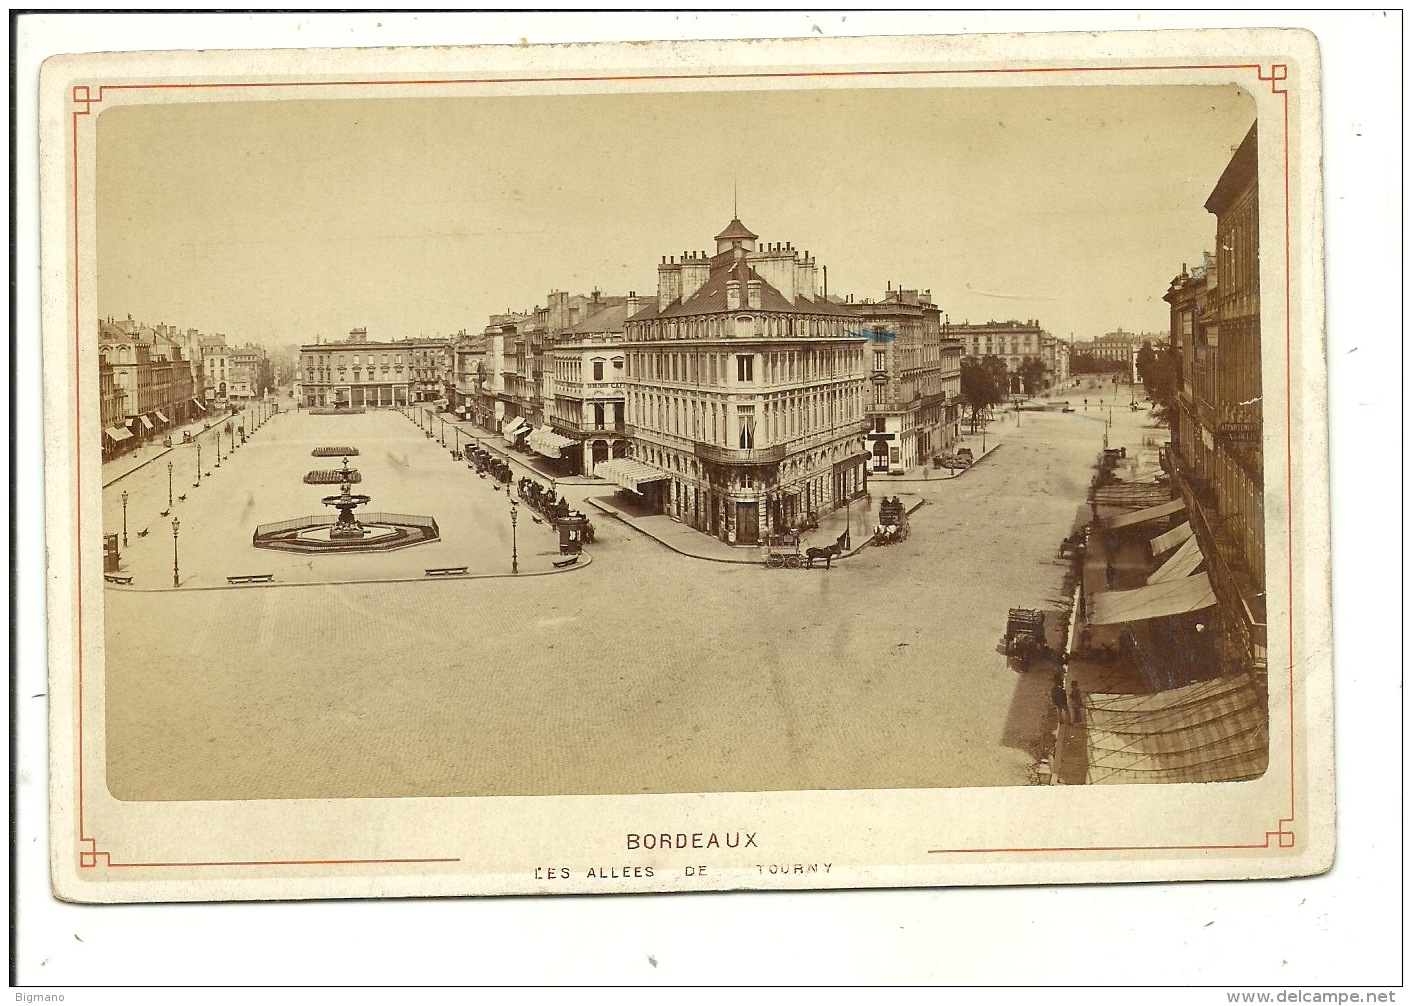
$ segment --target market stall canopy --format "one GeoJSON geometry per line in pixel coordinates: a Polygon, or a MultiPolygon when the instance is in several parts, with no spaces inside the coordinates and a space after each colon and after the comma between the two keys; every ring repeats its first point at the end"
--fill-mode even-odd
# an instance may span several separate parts
{"type": "Polygon", "coordinates": [[[528,443],[532,450],[548,458],[560,458],[562,448],[576,442],[571,438],[565,437],[550,430],[541,428],[531,431],[528,438],[528,443]]]}
{"type": "Polygon", "coordinates": [[[1158,555],[1176,547],[1192,537],[1193,531],[1189,522],[1185,522],[1153,538],[1151,542],[1151,549],[1154,556],[1158,555]]]}
{"type": "Polygon", "coordinates": [[[1084,712],[1089,784],[1105,784],[1236,781],[1258,778],[1267,769],[1269,744],[1266,704],[1249,676],[1206,681],[1155,693],[1139,695],[1093,694],[1085,697],[1084,712]]]}
{"type": "Polygon", "coordinates": [[[1110,529],[1117,529],[1134,525],[1171,515],[1185,509],[1185,502],[1180,499],[1174,499],[1156,506],[1148,507],[1114,517],[1108,524],[1110,529]]]}
{"type": "Polygon", "coordinates": [[[1147,581],[1149,585],[1184,578],[1194,573],[1204,560],[1204,556],[1200,549],[1198,541],[1194,536],[1186,539],[1172,556],[1167,559],[1162,565],[1149,576],[1147,581]]]}
{"type": "Polygon", "coordinates": [[[641,495],[641,486],[653,482],[666,480],[671,477],[668,473],[631,458],[618,458],[595,464],[594,474],[627,490],[641,495]]]}
{"type": "Polygon", "coordinates": [[[1090,625],[1108,625],[1174,616],[1197,611],[1215,605],[1216,599],[1208,577],[1204,572],[1194,575],[1128,590],[1099,592],[1093,595],[1090,625]]]}

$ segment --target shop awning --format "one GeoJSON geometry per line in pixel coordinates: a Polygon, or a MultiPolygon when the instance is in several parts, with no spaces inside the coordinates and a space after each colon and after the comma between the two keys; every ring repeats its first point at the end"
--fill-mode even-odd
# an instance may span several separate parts
{"type": "Polygon", "coordinates": [[[594,474],[627,490],[641,495],[641,486],[654,482],[666,480],[671,477],[668,473],[631,458],[616,458],[597,463],[594,468],[594,474]]]}
{"type": "Polygon", "coordinates": [[[138,418],[145,428],[149,430],[154,429],[154,425],[149,417],[145,414],[138,417],[138,418]]]}
{"type": "Polygon", "coordinates": [[[466,410],[465,406],[456,406],[455,412],[459,415],[466,415],[466,410]]]}
{"type": "Polygon", "coordinates": [[[1208,577],[1204,572],[1195,575],[1127,590],[1099,592],[1092,596],[1091,625],[1119,624],[1180,615],[1211,607],[1217,602],[1208,577]]]}
{"type": "Polygon", "coordinates": [[[801,489],[796,486],[787,486],[779,489],[779,494],[783,497],[797,497],[801,495],[801,489]]]}
{"type": "Polygon", "coordinates": [[[561,458],[561,448],[571,445],[575,442],[572,438],[565,437],[550,430],[541,428],[529,432],[528,443],[532,450],[546,457],[553,458],[561,458]]]}
{"type": "Polygon", "coordinates": [[[124,428],[113,426],[105,428],[105,433],[116,442],[120,442],[131,438],[132,434],[124,428]]]}
{"type": "Polygon", "coordinates": [[[154,410],[154,413],[160,421],[165,424],[170,422],[165,414],[160,410],[154,410]]]}
{"type": "Polygon", "coordinates": [[[1151,539],[1151,549],[1154,556],[1158,555],[1176,547],[1192,537],[1193,532],[1189,522],[1185,522],[1151,539]]]}
{"type": "Polygon", "coordinates": [[[207,409],[199,399],[191,398],[192,404],[196,405],[201,411],[205,411],[207,409]]]}
{"type": "Polygon", "coordinates": [[[1159,568],[1149,575],[1147,581],[1149,585],[1178,579],[1191,575],[1200,565],[1204,559],[1197,539],[1193,536],[1184,541],[1174,554],[1165,561],[1159,568]]]}
{"type": "Polygon", "coordinates": [[[521,417],[515,417],[503,424],[502,433],[504,441],[508,444],[513,444],[531,428],[521,417]]]}
{"type": "Polygon", "coordinates": [[[1130,526],[1171,515],[1184,510],[1185,504],[1182,499],[1175,499],[1159,505],[1148,507],[1114,517],[1109,523],[1109,529],[1115,529],[1130,526]]]}
{"type": "Polygon", "coordinates": [[[1254,682],[1247,677],[1217,679],[1145,695],[1093,694],[1086,697],[1084,705],[1088,784],[1237,781],[1258,778],[1267,768],[1269,746],[1266,703],[1254,682]]]}

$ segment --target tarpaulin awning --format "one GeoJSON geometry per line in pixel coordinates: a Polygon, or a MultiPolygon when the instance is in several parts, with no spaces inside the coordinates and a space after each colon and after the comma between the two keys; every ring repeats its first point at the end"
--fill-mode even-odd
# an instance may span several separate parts
{"type": "Polygon", "coordinates": [[[113,441],[120,442],[131,438],[132,434],[124,428],[113,426],[105,428],[105,432],[113,441]]]}
{"type": "Polygon", "coordinates": [[[1181,499],[1174,499],[1160,505],[1148,507],[1114,517],[1109,523],[1109,529],[1115,529],[1130,526],[1171,515],[1185,509],[1185,502],[1181,499]]]}
{"type": "Polygon", "coordinates": [[[154,425],[151,420],[147,415],[140,415],[138,418],[145,427],[150,430],[154,428],[154,425]]]}
{"type": "Polygon", "coordinates": [[[562,448],[576,442],[571,438],[565,437],[550,430],[544,429],[537,429],[529,433],[528,443],[532,450],[546,457],[553,458],[560,458],[562,448]]]}
{"type": "Polygon", "coordinates": [[[165,424],[169,422],[167,416],[160,410],[154,410],[154,413],[161,422],[165,424]]]}
{"type": "Polygon", "coordinates": [[[666,480],[671,477],[668,473],[631,458],[617,458],[595,464],[594,474],[623,488],[641,495],[641,486],[653,482],[666,480]]]}
{"type": "Polygon", "coordinates": [[[1160,567],[1148,576],[1148,584],[1160,583],[1182,578],[1191,575],[1200,565],[1205,560],[1195,536],[1186,539],[1172,556],[1167,559],[1160,567]]]}
{"type": "Polygon", "coordinates": [[[1151,549],[1154,556],[1158,555],[1176,547],[1192,537],[1193,531],[1189,522],[1185,522],[1151,539],[1151,549]]]}
{"type": "Polygon", "coordinates": [[[1268,712],[1259,690],[1248,676],[1223,678],[1144,695],[1093,694],[1085,697],[1083,710],[1087,750],[1087,783],[1094,784],[1241,781],[1260,777],[1268,766],[1268,712]]]}
{"type": "Polygon", "coordinates": [[[1200,610],[1215,605],[1216,599],[1208,577],[1204,572],[1194,575],[1128,590],[1099,592],[1093,595],[1090,625],[1118,624],[1179,615],[1200,610]]]}
{"type": "Polygon", "coordinates": [[[506,422],[502,427],[502,434],[504,441],[508,444],[514,444],[519,437],[524,433],[528,431],[528,426],[523,418],[515,417],[506,422]]]}
{"type": "Polygon", "coordinates": [[[192,398],[191,400],[193,404],[197,406],[201,411],[205,411],[206,408],[202,402],[196,398],[192,398]]]}

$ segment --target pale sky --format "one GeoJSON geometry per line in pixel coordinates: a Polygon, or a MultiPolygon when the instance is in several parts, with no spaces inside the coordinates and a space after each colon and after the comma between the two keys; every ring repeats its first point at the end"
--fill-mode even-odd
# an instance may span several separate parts
{"type": "Polygon", "coordinates": [[[194,328],[272,345],[338,338],[361,326],[375,339],[480,331],[491,313],[543,304],[549,291],[655,294],[660,256],[706,249],[731,217],[733,185],[738,184],[740,218],[765,241],[790,241],[828,267],[829,292],[879,299],[890,282],[929,290],[953,322],[1034,318],[1059,337],[1167,329],[1167,282],[1214,245],[1214,219],[1202,205],[1255,116],[1252,99],[1236,87],[1085,87],[1060,88],[922,89],[543,97],[244,102],[108,108],[98,120],[99,313],[194,328]]]}

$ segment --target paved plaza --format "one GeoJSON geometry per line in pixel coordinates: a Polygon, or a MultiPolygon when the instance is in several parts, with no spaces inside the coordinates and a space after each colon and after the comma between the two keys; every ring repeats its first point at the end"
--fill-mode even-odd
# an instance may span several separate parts
{"type": "MultiPolygon", "coordinates": [[[[122,532],[122,491],[128,491],[128,546],[122,553],[122,572],[132,574],[134,589],[171,589],[173,562],[171,516],[160,516],[167,507],[167,460],[173,464],[173,515],[180,519],[177,553],[182,590],[226,585],[226,576],[271,573],[279,584],[422,577],[426,568],[464,565],[477,574],[509,573],[511,562],[511,530],[508,498],[488,479],[482,479],[395,410],[326,417],[290,411],[272,417],[244,445],[224,455],[216,467],[211,443],[202,444],[202,484],[196,488],[196,448],[185,444],[103,490],[105,530],[122,532]],[[321,446],[353,446],[361,452],[348,460],[363,476],[352,490],[373,497],[358,513],[389,512],[435,517],[442,540],[386,553],[312,555],[254,548],[251,538],[256,525],[310,516],[335,516],[320,500],[338,492],[338,485],[308,485],[302,481],[308,470],[340,468],[342,458],[312,457],[310,451],[321,446]]],[[[548,571],[560,556],[553,531],[521,506],[516,533],[521,572],[548,571]]]]}
{"type": "MultiPolygon", "coordinates": [[[[205,591],[107,591],[107,765],[110,790],[124,799],[212,799],[664,792],[1023,785],[1052,730],[1048,675],[1011,670],[998,647],[1008,607],[1060,608],[1065,566],[1055,559],[1056,543],[1086,516],[1086,487],[1105,431],[1102,423],[1052,411],[1005,419],[1004,447],[960,478],[908,483],[921,503],[905,543],[865,549],[828,570],[783,570],[707,561],[673,552],[612,516],[593,511],[599,530],[592,566],[572,575],[410,583],[364,583],[205,591]]],[[[353,417],[280,416],[239,452],[224,486],[250,485],[209,516],[193,507],[193,525],[236,510],[247,523],[274,518],[317,489],[298,482],[313,442],[357,442],[374,504],[415,512],[421,485],[478,512],[493,494],[395,412],[353,417]],[[298,444],[299,459],[282,468],[277,447],[298,444]]],[[[1141,443],[1140,417],[1114,414],[1113,445],[1141,443]]],[[[456,535],[469,534],[471,517],[436,513],[456,535]]],[[[569,488],[575,501],[610,491],[601,485],[569,488]]],[[[229,566],[209,559],[194,575],[213,578],[229,566]]],[[[357,563],[406,562],[395,554],[359,557],[357,563]]]]}

